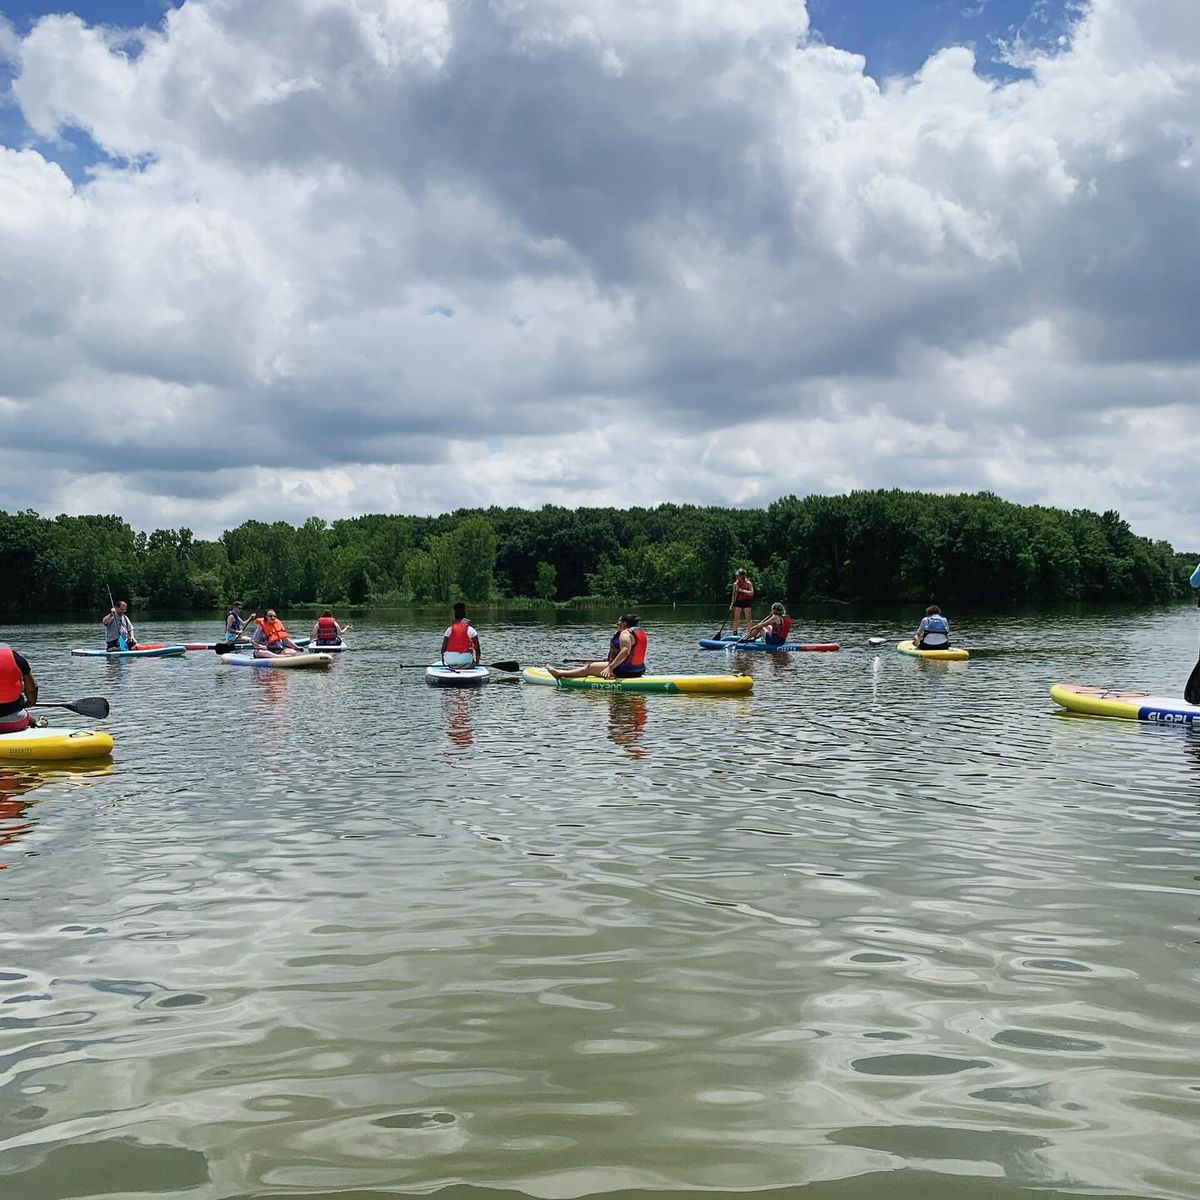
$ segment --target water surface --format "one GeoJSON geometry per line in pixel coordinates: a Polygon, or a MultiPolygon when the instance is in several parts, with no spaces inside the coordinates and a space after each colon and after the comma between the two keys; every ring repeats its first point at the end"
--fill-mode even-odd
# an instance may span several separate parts
{"type": "MultiPolygon", "coordinates": [[[[18,1200],[76,1196],[319,1197],[513,1190],[540,1197],[761,1190],[804,1200],[1104,1195],[1193,1199],[1200,1190],[1200,1026],[1197,1022],[1200,733],[1061,715],[1046,694],[1056,680],[1180,692],[1196,655],[1196,610],[1169,608],[1106,615],[956,620],[960,641],[985,651],[967,664],[921,663],[891,649],[916,621],[801,614],[805,637],[842,639],[843,653],[731,657],[695,647],[718,623],[694,612],[646,614],[654,670],[751,670],[750,698],[586,695],[496,681],[477,693],[427,689],[421,675],[445,622],[357,618],[353,649],[327,673],[266,674],[222,666],[212,654],[125,663],[69,658],[68,648],[97,639],[89,625],[34,625],[0,631],[33,659],[46,699],[107,694],[118,748],[111,765],[80,771],[0,771],[0,1195],[18,1200]]],[[[594,655],[611,632],[593,619],[519,616],[481,624],[486,661],[594,655]]],[[[141,623],[144,638],[213,636],[200,619],[141,623]]]]}

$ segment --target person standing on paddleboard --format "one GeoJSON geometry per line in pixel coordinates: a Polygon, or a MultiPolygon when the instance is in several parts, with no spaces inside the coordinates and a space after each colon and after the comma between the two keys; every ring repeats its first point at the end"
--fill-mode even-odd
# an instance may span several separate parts
{"type": "Polygon", "coordinates": [[[453,607],[453,621],[444,632],[441,649],[441,662],[444,667],[467,667],[479,664],[481,656],[480,640],[477,630],[469,623],[465,602],[456,602],[453,607]]]}
{"type": "Polygon", "coordinates": [[[290,657],[303,653],[290,636],[283,622],[278,619],[275,610],[268,609],[266,616],[255,621],[255,628],[251,639],[253,644],[255,657],[290,657]]]}
{"type": "Polygon", "coordinates": [[[639,677],[645,673],[645,661],[648,642],[647,635],[639,627],[639,617],[631,613],[619,617],[616,631],[611,641],[607,660],[591,662],[571,670],[561,670],[547,664],[545,669],[554,679],[596,677],[606,679],[639,677]]]}
{"type": "Polygon", "coordinates": [[[927,609],[912,639],[914,648],[929,650],[944,650],[950,647],[950,632],[948,622],[937,605],[931,605],[927,609]]]}
{"type": "Polygon", "coordinates": [[[106,631],[106,650],[110,652],[136,649],[138,644],[135,637],[132,625],[127,615],[128,606],[126,600],[121,600],[101,619],[106,631]]]}
{"type": "Polygon", "coordinates": [[[27,659],[5,643],[0,642],[0,734],[20,732],[34,724],[26,706],[36,704],[38,697],[38,686],[27,659]]]}
{"type": "Polygon", "coordinates": [[[752,611],[751,604],[754,594],[754,587],[745,570],[738,567],[733,581],[730,608],[732,615],[732,633],[738,634],[740,620],[743,624],[743,633],[747,633],[752,622],[752,611]]]}

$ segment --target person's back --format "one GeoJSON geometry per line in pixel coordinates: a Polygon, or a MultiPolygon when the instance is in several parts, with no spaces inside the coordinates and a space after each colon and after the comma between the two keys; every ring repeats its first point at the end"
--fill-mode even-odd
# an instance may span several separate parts
{"type": "Polygon", "coordinates": [[[464,667],[476,664],[480,661],[481,651],[478,631],[472,626],[467,616],[465,603],[457,601],[453,607],[453,621],[444,632],[440,655],[443,666],[464,667]]]}
{"type": "Polygon", "coordinates": [[[919,625],[913,640],[915,646],[922,649],[941,649],[948,648],[950,644],[950,635],[949,624],[938,606],[932,605],[927,608],[926,613],[919,625]]]}
{"type": "Polygon", "coordinates": [[[340,627],[330,610],[325,610],[315,623],[313,640],[317,645],[326,646],[341,645],[340,627]]]}

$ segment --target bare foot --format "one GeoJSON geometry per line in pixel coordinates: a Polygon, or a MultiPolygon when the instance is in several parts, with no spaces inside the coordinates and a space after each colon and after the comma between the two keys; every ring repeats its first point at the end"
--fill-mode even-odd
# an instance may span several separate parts
{"type": "Polygon", "coordinates": [[[551,665],[547,663],[545,669],[553,678],[558,679],[562,677],[562,672],[551,665]]]}

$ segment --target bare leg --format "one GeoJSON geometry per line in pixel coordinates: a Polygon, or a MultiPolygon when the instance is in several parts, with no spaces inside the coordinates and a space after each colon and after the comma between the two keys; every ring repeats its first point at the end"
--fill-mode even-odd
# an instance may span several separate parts
{"type": "Polygon", "coordinates": [[[582,666],[567,670],[556,668],[546,663],[546,671],[556,679],[569,678],[581,678],[596,675],[609,664],[605,661],[594,661],[582,666]]]}

